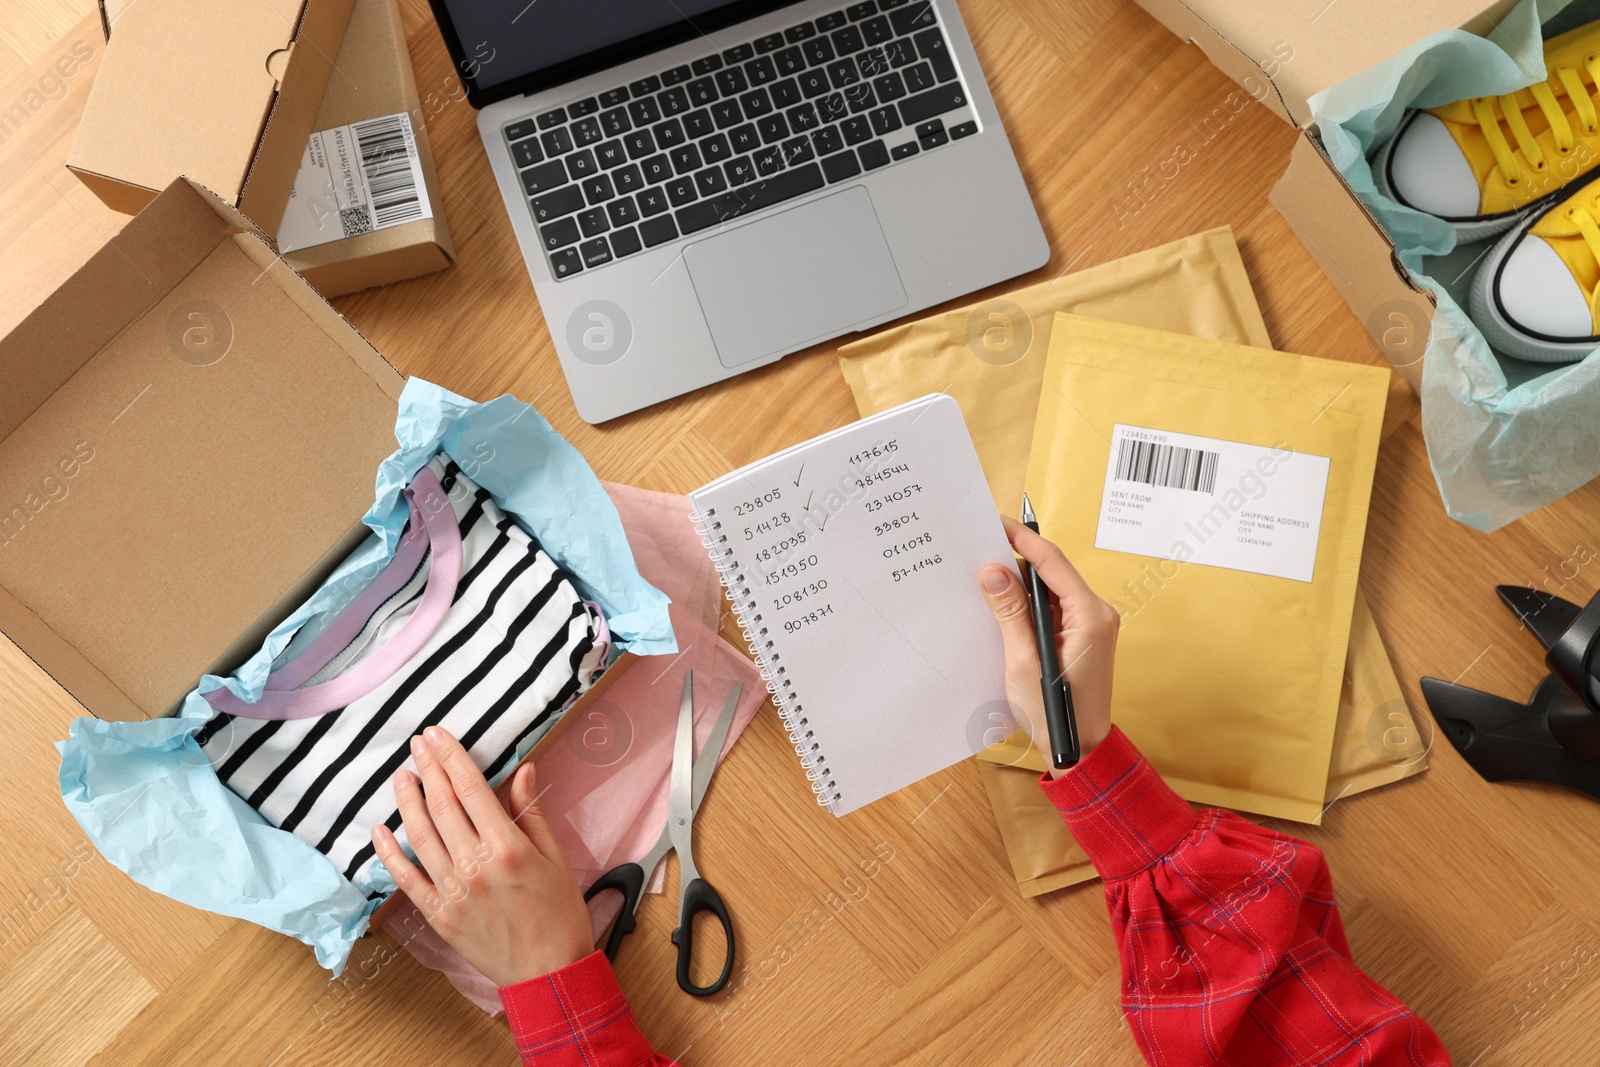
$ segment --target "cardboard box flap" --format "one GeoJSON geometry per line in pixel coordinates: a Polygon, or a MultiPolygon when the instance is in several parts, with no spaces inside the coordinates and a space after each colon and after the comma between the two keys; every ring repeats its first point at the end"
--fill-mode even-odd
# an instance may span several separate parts
{"type": "Polygon", "coordinates": [[[1420,394],[1423,353],[1426,348],[1434,306],[1434,295],[1414,282],[1399,261],[1392,240],[1333,165],[1313,129],[1299,136],[1287,167],[1269,198],[1399,373],[1420,394]]]}
{"type": "Polygon", "coordinates": [[[1437,31],[1458,28],[1485,35],[1514,7],[1516,0],[1437,0],[1397,4],[1384,0],[1317,0],[1288,4],[1278,0],[1139,0],[1140,4],[1172,30],[1200,46],[1218,67],[1293,124],[1303,127],[1310,124],[1309,97],[1371,67],[1437,31]]]}
{"type": "Polygon", "coordinates": [[[270,234],[276,235],[324,95],[334,74],[334,58],[338,52],[352,12],[353,0],[320,0],[306,5],[292,46],[269,55],[266,70],[276,79],[277,91],[261,132],[255,154],[237,203],[270,234]]]}
{"type": "Polygon", "coordinates": [[[194,205],[168,197],[132,220],[0,342],[0,372],[8,386],[0,392],[0,442],[7,438],[98,351],[192,270],[225,230],[225,224],[214,211],[194,211],[194,205]]]}
{"type": "Polygon", "coordinates": [[[95,714],[113,718],[164,713],[210,668],[261,636],[289,608],[284,591],[308,588],[346,549],[372,499],[375,468],[394,448],[393,426],[402,377],[253,232],[240,232],[238,213],[202,188],[178,180],[0,344],[0,375],[17,385],[0,400],[0,628],[95,714]]]}

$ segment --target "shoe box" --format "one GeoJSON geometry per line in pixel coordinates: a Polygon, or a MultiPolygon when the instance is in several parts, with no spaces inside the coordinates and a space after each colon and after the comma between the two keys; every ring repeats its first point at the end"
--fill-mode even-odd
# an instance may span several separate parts
{"type": "Polygon", "coordinates": [[[397,0],[292,0],[285,4],[216,5],[212,0],[99,0],[107,45],[68,156],[68,168],[111,208],[135,215],[182,174],[212,191],[273,236],[285,262],[303,274],[325,296],[335,296],[449,267],[454,256],[397,0]]]}
{"type": "Polygon", "coordinates": [[[1320,91],[1355,76],[1435,32],[1457,28],[1487,36],[1517,1],[1394,4],[1378,0],[1331,0],[1307,4],[1284,4],[1275,0],[1137,0],[1140,6],[1182,39],[1199,46],[1209,59],[1257,100],[1301,131],[1284,173],[1269,197],[1390,362],[1414,390],[1421,392],[1422,360],[1434,311],[1433,297],[1414,283],[1395,256],[1393,241],[1333,165],[1321,142],[1308,101],[1320,91]]]}

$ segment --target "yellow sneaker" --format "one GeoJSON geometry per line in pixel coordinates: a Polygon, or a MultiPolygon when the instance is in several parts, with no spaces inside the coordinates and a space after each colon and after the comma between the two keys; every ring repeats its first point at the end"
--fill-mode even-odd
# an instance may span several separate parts
{"type": "Polygon", "coordinates": [[[1375,185],[1388,198],[1453,223],[1461,241],[1485,238],[1512,226],[1522,211],[1560,191],[1600,162],[1600,22],[1592,22],[1543,43],[1548,80],[1508,95],[1468,99],[1408,114],[1396,134],[1380,148],[1372,163],[1375,185]]]}
{"type": "Polygon", "coordinates": [[[1491,345],[1508,355],[1537,362],[1574,362],[1585,358],[1600,345],[1600,316],[1595,309],[1600,288],[1600,174],[1600,169],[1537,209],[1497,243],[1484,258],[1471,286],[1470,315],[1491,345]]]}

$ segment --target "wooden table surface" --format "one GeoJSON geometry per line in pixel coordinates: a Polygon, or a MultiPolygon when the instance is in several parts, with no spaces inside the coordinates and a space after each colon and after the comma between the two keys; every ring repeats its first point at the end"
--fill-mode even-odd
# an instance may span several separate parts
{"type": "MultiPolygon", "coordinates": [[[[1139,1064],[1116,1004],[1120,970],[1098,884],[1024,901],[1016,891],[977,772],[962,764],[840,822],[815,806],[774,712],[760,714],[722,771],[697,824],[697,858],[731,903],[742,959],[727,993],[702,1001],[677,992],[669,956],[675,897],[647,899],[618,973],[644,1029],[661,1050],[693,1064],[1139,1064]]],[[[7,733],[0,838],[12,846],[0,870],[0,1064],[503,1065],[517,1061],[502,1020],[485,1016],[381,934],[362,943],[344,979],[331,983],[304,946],[250,925],[191,910],[141,888],[96,856],[58,799],[56,742],[82,710],[12,645],[0,641],[0,697],[7,733]]],[[[1265,196],[1286,164],[1294,132],[1254,103],[1219,129],[1198,125],[1236,89],[1201,56],[1123,0],[963,0],[962,7],[1054,249],[1036,281],[1225,223],[1233,226],[1275,344],[1283,350],[1381,364],[1381,356],[1265,196]],[[1129,213],[1130,188],[1183,143],[1195,157],[1129,213]]],[[[1433,1023],[1460,1065],[1600,1063],[1600,803],[1539,785],[1486,785],[1444,744],[1425,776],[1335,803],[1320,828],[1284,826],[1326,849],[1357,961],[1433,1023]]],[[[446,273],[337,300],[338,308],[400,368],[481,400],[509,391],[537,405],[604,478],[676,492],[855,417],[831,344],[598,428],[576,418],[475,128],[424,0],[404,0],[405,18],[460,262],[446,273]]],[[[1426,725],[1416,679],[1427,673],[1519,697],[1543,674],[1535,645],[1491,594],[1496,581],[1542,585],[1581,602],[1595,589],[1600,489],[1591,486],[1489,537],[1445,517],[1426,460],[1415,400],[1402,392],[1378,463],[1362,581],[1411,705],[1426,725]]],[[[8,0],[0,20],[0,110],[0,170],[0,329],[8,330],[123,224],[61,166],[104,43],[89,0],[8,0]],[[95,57],[68,79],[49,78],[50,65],[77,46],[95,57]]]]}

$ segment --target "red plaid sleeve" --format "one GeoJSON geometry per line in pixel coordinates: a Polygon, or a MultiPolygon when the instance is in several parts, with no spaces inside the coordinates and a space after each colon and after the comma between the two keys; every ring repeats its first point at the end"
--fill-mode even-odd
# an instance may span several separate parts
{"type": "Polygon", "coordinates": [[[655,1054],[639,1029],[606,957],[598,950],[583,959],[543,976],[498,990],[514,1040],[525,1064],[540,1067],[678,1067],[671,1059],[655,1054]]]}
{"type": "Polygon", "coordinates": [[[1215,809],[1197,812],[1173,792],[1119,729],[1067,774],[1041,784],[1104,879],[1107,902],[1122,959],[1122,1008],[1145,1058],[1156,1067],[1209,1064],[1449,1067],[1449,1056],[1429,1026],[1357,967],[1350,956],[1323,854],[1315,846],[1215,809]]]}

